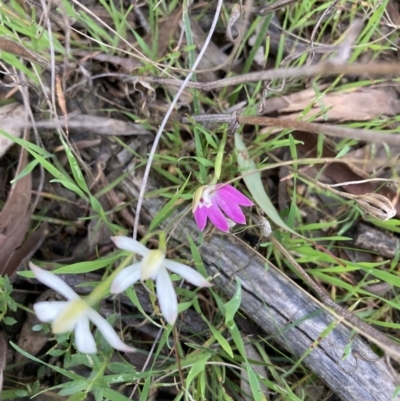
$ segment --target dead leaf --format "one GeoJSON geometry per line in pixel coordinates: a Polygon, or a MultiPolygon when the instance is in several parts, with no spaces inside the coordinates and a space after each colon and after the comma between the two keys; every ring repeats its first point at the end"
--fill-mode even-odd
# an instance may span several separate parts
{"type": "MultiPolygon", "coordinates": [[[[25,111],[24,106],[18,103],[12,103],[0,107],[0,129],[6,132],[15,137],[20,137],[22,133],[22,128],[19,124],[17,125],[16,123],[24,120],[25,111]]],[[[0,156],[1,158],[14,143],[13,141],[0,134],[0,156]]]]}
{"type": "MultiPolygon", "coordinates": [[[[207,46],[205,53],[198,66],[198,70],[205,70],[212,69],[221,65],[223,70],[229,69],[229,63],[227,63],[229,56],[224,53],[214,42],[210,41],[207,46]]],[[[193,36],[193,40],[199,50],[204,46],[207,35],[200,26],[195,20],[191,20],[191,28],[193,36]]],[[[202,72],[197,74],[200,80],[205,82],[212,81],[218,79],[218,75],[213,71],[209,71],[207,72],[202,72]]]]}
{"type": "MultiPolygon", "coordinates": [[[[47,70],[51,70],[52,68],[51,63],[46,59],[39,54],[22,45],[4,37],[0,37],[0,49],[7,52],[31,62],[38,64],[42,67],[47,70]]],[[[57,72],[60,73],[60,66],[55,66],[57,72]]]]}
{"type": "MultiPolygon", "coordinates": [[[[32,329],[33,326],[41,323],[37,317],[34,313],[28,313],[25,321],[20,332],[17,345],[21,348],[28,353],[32,355],[37,355],[39,352],[47,342],[50,335],[44,335],[42,331],[36,331],[32,329]]],[[[46,290],[37,298],[36,302],[47,301],[59,301],[61,298],[61,296],[52,290],[46,290]]],[[[26,357],[19,353],[16,353],[15,361],[17,366],[22,364],[26,357]]]]}
{"type": "MultiPolygon", "coordinates": [[[[31,188],[32,182],[31,175],[28,174],[17,181],[11,189],[6,202],[0,214],[0,234],[2,237],[2,245],[0,248],[0,257],[1,275],[13,276],[15,272],[15,265],[10,265],[10,261],[12,260],[15,250],[21,245],[28,230],[33,210],[31,206],[31,188]]],[[[16,174],[20,174],[27,164],[27,151],[21,147],[20,158],[16,174]]]]}
{"type": "MultiPolygon", "coordinates": [[[[366,178],[354,172],[347,164],[332,162],[324,167],[324,174],[336,183],[339,183],[364,180],[366,178]]],[[[356,184],[343,186],[342,189],[349,193],[356,195],[364,195],[368,193],[377,193],[384,196],[392,201],[396,198],[396,194],[387,187],[381,187],[378,191],[377,189],[381,186],[371,182],[361,182],[356,184]]],[[[296,145],[300,152],[308,157],[316,157],[317,141],[316,136],[305,132],[295,131],[292,134],[296,140],[303,142],[302,144],[296,145]]],[[[321,157],[334,157],[337,155],[325,145],[321,157]]],[[[400,216],[400,202],[398,201],[394,206],[396,210],[397,216],[400,216]]]]}
{"type": "MultiPolygon", "coordinates": [[[[315,103],[308,113],[302,115],[302,119],[308,120],[318,115],[313,121],[336,121],[340,122],[347,121],[368,121],[380,116],[394,116],[400,113],[400,101],[392,88],[384,87],[376,88],[367,87],[356,90],[346,92],[332,93],[328,93],[315,103]]],[[[280,114],[285,114],[285,118],[294,119],[298,119],[300,114],[315,100],[316,95],[314,90],[310,89],[301,92],[278,98],[271,98],[264,102],[264,113],[268,114],[276,111],[280,114]]]]}
{"type": "Polygon", "coordinates": [[[22,246],[18,247],[13,254],[8,263],[7,270],[13,272],[18,270],[19,266],[26,263],[40,247],[47,236],[48,232],[47,224],[41,224],[40,228],[31,233],[27,239],[22,246]]]}
{"type": "Polygon", "coordinates": [[[386,7],[385,13],[387,16],[389,20],[396,28],[399,26],[400,22],[400,18],[399,5],[393,0],[389,0],[386,7]]]}
{"type": "Polygon", "coordinates": [[[163,33],[162,35],[158,35],[158,57],[160,58],[164,57],[169,45],[172,38],[175,33],[179,34],[178,30],[179,28],[179,24],[181,20],[182,12],[182,7],[177,7],[173,12],[164,19],[162,21],[159,26],[159,32],[163,33]]]}

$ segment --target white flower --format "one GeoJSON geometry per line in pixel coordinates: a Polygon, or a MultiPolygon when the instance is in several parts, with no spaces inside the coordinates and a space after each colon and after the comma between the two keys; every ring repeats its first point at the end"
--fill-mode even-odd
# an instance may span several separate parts
{"type": "Polygon", "coordinates": [[[117,274],[110,288],[111,293],[117,294],[122,292],[139,280],[145,280],[149,278],[156,280],[156,287],[157,295],[161,311],[167,322],[173,325],[176,320],[178,313],[178,306],[177,297],[171,280],[167,271],[168,270],[179,275],[192,284],[199,287],[209,287],[211,285],[200,273],[188,266],[165,258],[165,254],[160,250],[149,250],[139,242],[131,238],[121,236],[110,237],[118,248],[141,255],[143,258],[139,263],[135,263],[127,267],[117,274]]]}
{"type": "Polygon", "coordinates": [[[67,299],[67,301],[55,301],[41,302],[34,304],[33,308],[39,320],[43,322],[52,322],[52,333],[59,334],[74,330],[75,337],[75,344],[79,352],[89,354],[96,353],[97,350],[93,335],[90,330],[89,321],[92,321],[111,346],[116,349],[125,352],[135,352],[136,350],[123,343],[109,323],[96,311],[89,306],[88,303],[72,290],[61,278],[50,272],[42,269],[30,262],[29,267],[33,272],[37,280],[59,293],[67,299]]]}

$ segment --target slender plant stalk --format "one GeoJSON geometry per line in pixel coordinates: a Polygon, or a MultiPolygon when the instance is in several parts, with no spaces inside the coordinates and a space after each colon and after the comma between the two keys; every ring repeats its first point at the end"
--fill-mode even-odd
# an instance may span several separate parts
{"type": "Polygon", "coordinates": [[[158,130],[152,146],[146,166],[140,191],[135,216],[135,221],[133,229],[133,238],[136,239],[139,224],[140,212],[142,204],[153,159],[164,129],[171,114],[177,102],[185,87],[190,80],[193,74],[201,60],[206,50],[216,26],[222,6],[222,0],[219,0],[218,3],[213,22],[208,35],[201,50],[192,67],[192,71],[187,76],[180,88],[174,97],[162,121],[158,130]]]}

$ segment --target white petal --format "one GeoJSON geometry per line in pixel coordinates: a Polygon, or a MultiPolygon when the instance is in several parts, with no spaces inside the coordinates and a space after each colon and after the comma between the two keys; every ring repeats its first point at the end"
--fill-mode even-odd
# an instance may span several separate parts
{"type": "Polygon", "coordinates": [[[134,352],[137,350],[130,347],[125,344],[119,337],[111,325],[97,312],[93,309],[90,309],[87,314],[89,318],[95,325],[104,337],[109,344],[115,349],[125,352],[134,352]]]}
{"type": "Polygon", "coordinates": [[[33,305],[33,308],[38,319],[43,322],[52,322],[61,312],[66,307],[69,302],[65,301],[48,301],[46,302],[39,302],[33,305]]]}
{"type": "Polygon", "coordinates": [[[192,268],[186,265],[170,260],[166,259],[164,262],[165,267],[171,271],[179,275],[192,284],[199,287],[209,287],[213,285],[207,281],[201,274],[192,268]]]}
{"type": "Polygon", "coordinates": [[[90,330],[89,321],[88,316],[83,316],[77,323],[74,331],[75,337],[75,345],[79,352],[87,354],[92,354],[97,352],[97,349],[94,338],[90,330]]]}
{"type": "Polygon", "coordinates": [[[158,300],[162,314],[168,323],[174,324],[177,318],[178,314],[178,308],[177,297],[171,280],[167,271],[164,267],[161,267],[157,275],[156,282],[156,288],[158,300]]]}
{"type": "Polygon", "coordinates": [[[124,250],[139,254],[139,255],[144,256],[150,251],[142,244],[140,242],[128,237],[122,236],[113,236],[115,237],[111,237],[111,239],[118,248],[124,250]]]}
{"type": "Polygon", "coordinates": [[[63,296],[68,300],[78,299],[80,298],[61,278],[50,272],[42,269],[30,262],[29,265],[30,268],[33,272],[38,281],[39,281],[55,291],[59,293],[63,296]]]}
{"type": "Polygon", "coordinates": [[[139,280],[141,275],[141,267],[142,263],[140,262],[129,266],[124,269],[117,274],[111,285],[110,292],[113,294],[118,294],[124,291],[129,287],[139,280]]]}

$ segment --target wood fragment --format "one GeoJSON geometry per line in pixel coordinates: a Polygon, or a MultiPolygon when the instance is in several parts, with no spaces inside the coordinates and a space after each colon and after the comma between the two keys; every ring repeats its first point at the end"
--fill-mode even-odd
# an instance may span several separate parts
{"type": "Polygon", "coordinates": [[[360,222],[357,227],[357,230],[354,241],[354,245],[358,248],[363,249],[367,251],[373,252],[385,258],[393,259],[395,256],[395,254],[400,246],[400,240],[396,237],[378,229],[364,223],[360,222]]]}

